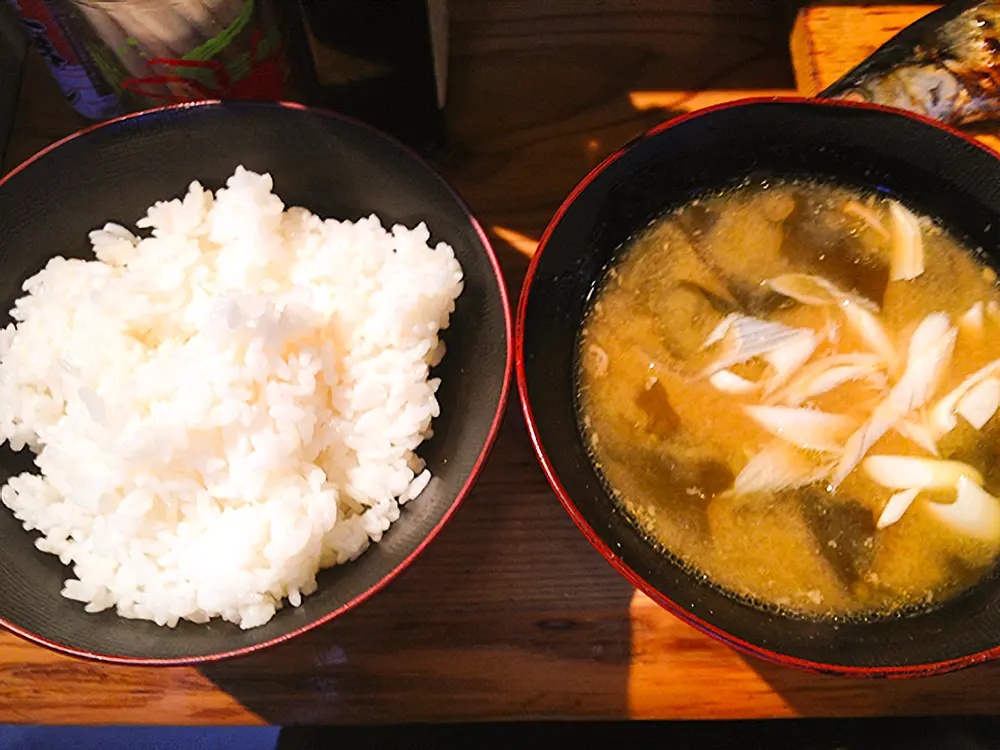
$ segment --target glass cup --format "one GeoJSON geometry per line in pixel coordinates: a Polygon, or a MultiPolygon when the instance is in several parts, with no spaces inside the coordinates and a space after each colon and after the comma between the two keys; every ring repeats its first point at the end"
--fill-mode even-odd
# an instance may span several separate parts
{"type": "MultiPolygon", "coordinates": [[[[288,81],[288,67],[276,11],[278,0],[32,0],[12,0],[26,24],[33,20],[44,32],[35,42],[52,44],[58,35],[64,58],[72,56],[83,74],[75,83],[85,100],[93,89],[105,104],[98,117],[172,103],[206,99],[283,99],[288,81]]],[[[94,113],[77,107],[84,115],[95,117],[94,113]]]]}

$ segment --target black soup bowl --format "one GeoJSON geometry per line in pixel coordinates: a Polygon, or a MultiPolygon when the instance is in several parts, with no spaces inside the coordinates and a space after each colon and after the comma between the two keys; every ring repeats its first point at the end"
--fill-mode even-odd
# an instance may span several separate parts
{"type": "MultiPolygon", "coordinates": [[[[148,665],[194,663],[247,653],[288,639],[332,619],[367,598],[403,570],[442,528],[469,492],[492,447],[504,410],[512,366],[511,315],[499,266],[483,230],[462,201],[434,171],[408,149],[364,124],[332,114],[289,104],[209,102],[150,111],[92,127],[43,151],[0,181],[0,306],[6,319],[25,279],[42,269],[52,255],[92,258],[87,233],[111,220],[131,227],[155,201],[183,195],[192,179],[214,191],[240,166],[273,175],[275,191],[288,206],[300,205],[323,217],[354,220],[376,213],[385,225],[427,223],[432,241],[451,244],[463,269],[465,285],[444,335],[448,353],[433,374],[443,382],[438,393],[441,414],[433,423],[434,436],[418,449],[435,477],[421,495],[402,508],[401,517],[382,538],[353,562],[320,572],[317,591],[296,607],[286,605],[264,626],[244,631],[218,619],[202,626],[182,622],[173,630],[148,622],[120,619],[113,610],[87,615],[82,604],[63,598],[59,593],[70,572],[53,556],[34,549],[33,540],[7,508],[0,505],[0,623],[20,635],[63,652],[107,661],[148,665]]],[[[29,450],[18,453],[0,448],[0,483],[14,473],[33,469],[29,450]]]]}
{"type": "Polygon", "coordinates": [[[971,247],[982,247],[987,262],[1000,264],[1000,162],[995,154],[965,136],[895,110],[818,100],[768,99],[727,104],[665,123],[611,155],[574,190],[547,227],[522,290],[515,338],[517,380],[531,438],[549,481],[572,518],[599,552],[639,589],[689,624],[743,651],[780,664],[827,673],[869,676],[913,676],[956,669],[995,658],[1000,652],[1000,577],[990,576],[971,591],[934,610],[912,616],[851,623],[811,620],[771,613],[738,600],[696,577],[649,542],[614,501],[588,456],[577,422],[574,369],[575,348],[590,296],[607,268],[631,239],[658,216],[706,191],[736,184],[751,175],[819,178],[850,186],[888,190],[966,239],[971,247]]]}

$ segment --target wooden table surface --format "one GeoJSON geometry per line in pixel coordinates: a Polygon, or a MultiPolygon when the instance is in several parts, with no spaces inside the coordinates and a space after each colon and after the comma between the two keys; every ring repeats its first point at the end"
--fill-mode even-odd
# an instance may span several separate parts
{"type": "MultiPolygon", "coordinates": [[[[65,723],[339,723],[478,720],[505,718],[737,718],[991,713],[1000,683],[1000,663],[940,677],[905,681],[865,681],[808,675],[747,658],[684,625],[633,590],[589,545],[559,505],[536,465],[515,397],[491,459],[468,502],[413,567],[370,601],[325,627],[263,653],[215,665],[163,669],[108,666],[70,659],[0,633],[0,722],[65,723]]],[[[439,164],[493,233],[511,290],[515,297],[533,245],[557,205],[588,169],[615,147],[672,114],[741,95],[792,91],[794,80],[788,50],[794,3],[753,0],[615,0],[598,4],[581,0],[452,0],[453,57],[449,117],[453,148],[439,164]]],[[[6,167],[83,123],[61,100],[37,58],[31,59],[6,167]]],[[[870,14],[841,30],[840,65],[850,65],[890,34],[901,16],[889,11],[873,22],[870,14]]]]}

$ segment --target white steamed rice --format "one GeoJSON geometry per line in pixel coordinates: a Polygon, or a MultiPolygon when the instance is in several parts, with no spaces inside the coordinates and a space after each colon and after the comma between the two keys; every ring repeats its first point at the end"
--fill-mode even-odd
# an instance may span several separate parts
{"type": "Polygon", "coordinates": [[[55,259],[27,282],[13,312],[14,324],[0,332],[0,436],[15,449],[32,448],[41,474],[22,473],[3,486],[0,497],[27,529],[42,532],[35,545],[73,568],[61,594],[96,612],[115,606],[119,615],[174,627],[182,618],[200,624],[218,616],[248,629],[266,623],[286,599],[295,606],[316,589],[319,569],[355,559],[399,517],[401,504],[419,495],[431,477],[416,452],[438,414],[437,381],[428,374],[445,352],[437,334],[446,327],[463,285],[461,269],[449,245],[430,246],[427,227],[383,229],[375,216],[355,222],[323,220],[302,208],[287,209],[272,191],[272,179],[240,168],[215,195],[193,182],[185,198],[155,204],[137,226],[152,233],[142,240],[114,223],[90,234],[97,261],[55,259]]]}

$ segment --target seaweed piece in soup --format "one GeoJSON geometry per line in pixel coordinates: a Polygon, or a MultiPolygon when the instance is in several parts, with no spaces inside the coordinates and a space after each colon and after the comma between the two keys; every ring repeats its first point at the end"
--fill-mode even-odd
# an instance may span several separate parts
{"type": "Polygon", "coordinates": [[[714,293],[694,282],[686,280],[681,280],[678,285],[702,296],[715,311],[725,316],[744,309],[739,303],[728,298],[714,293]]]}
{"type": "Polygon", "coordinates": [[[606,474],[614,491],[622,493],[640,493],[649,499],[643,514],[649,521],[648,531],[654,538],[658,537],[655,527],[666,523],[678,529],[680,533],[702,537],[708,533],[707,508],[712,496],[697,485],[697,473],[671,454],[646,448],[617,443],[603,446],[601,453],[610,457],[613,464],[610,474],[606,474]]]}
{"type": "Polygon", "coordinates": [[[660,294],[660,310],[669,310],[669,318],[660,314],[656,315],[657,329],[674,356],[683,361],[690,360],[700,349],[705,339],[722,319],[723,314],[716,305],[719,298],[711,297],[702,290],[687,283],[680,283],[660,294]],[[685,320],[687,325],[680,326],[665,324],[671,318],[685,320]]]}
{"type": "MultiPolygon", "coordinates": [[[[795,210],[795,200],[785,191],[776,190],[753,196],[726,211],[715,212],[716,218],[707,229],[688,238],[697,254],[725,284],[728,291],[740,304],[742,312],[755,315],[766,314],[787,302],[767,287],[761,286],[755,277],[764,268],[777,275],[788,270],[788,265],[780,254],[784,239],[784,222],[795,210]],[[739,257],[726,254],[725,247],[738,246],[744,250],[739,257]]],[[[688,208],[678,211],[678,223],[683,225],[688,208]]]]}
{"type": "Polygon", "coordinates": [[[832,198],[822,201],[812,198],[804,198],[796,211],[786,223],[787,236],[781,251],[797,268],[808,269],[809,273],[821,276],[882,306],[889,279],[889,262],[865,246],[865,239],[852,230],[851,222],[840,207],[842,199],[832,198]]]}
{"type": "Polygon", "coordinates": [[[679,424],[679,417],[670,403],[662,383],[655,379],[651,379],[640,390],[635,399],[637,405],[647,418],[644,428],[649,432],[660,437],[665,437],[678,428],[679,424]]]}
{"type": "Polygon", "coordinates": [[[871,568],[874,557],[875,518],[867,508],[843,498],[832,499],[827,491],[810,486],[800,493],[799,500],[804,518],[811,532],[815,537],[816,546],[821,556],[825,558],[839,578],[848,586],[862,579],[871,568]]]}

